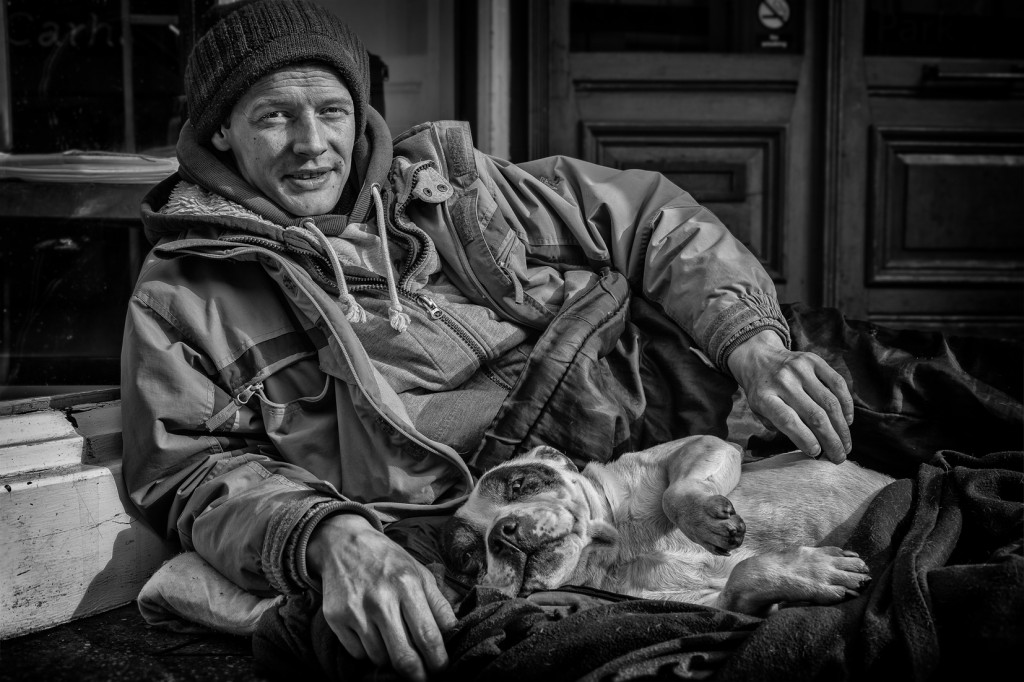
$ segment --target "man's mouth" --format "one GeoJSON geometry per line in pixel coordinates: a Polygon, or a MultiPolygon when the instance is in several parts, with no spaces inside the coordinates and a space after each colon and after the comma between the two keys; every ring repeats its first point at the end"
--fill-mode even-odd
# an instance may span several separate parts
{"type": "Polygon", "coordinates": [[[333,168],[329,167],[309,170],[300,170],[285,175],[285,180],[302,188],[307,189],[313,189],[325,184],[333,172],[333,168]]]}

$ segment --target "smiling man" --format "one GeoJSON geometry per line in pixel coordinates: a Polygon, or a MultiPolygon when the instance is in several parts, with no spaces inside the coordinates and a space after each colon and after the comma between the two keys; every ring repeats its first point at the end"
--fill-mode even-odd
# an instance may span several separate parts
{"type": "MultiPolygon", "coordinates": [[[[356,36],[328,10],[303,0],[242,1],[197,41],[185,73],[189,115],[176,147],[181,170],[151,190],[141,207],[147,236],[154,244],[130,303],[121,358],[125,481],[139,515],[185,550],[193,550],[239,587],[260,594],[315,595],[334,635],[352,657],[391,667],[418,681],[447,664],[442,635],[456,620],[425,562],[431,561],[430,538],[402,546],[393,539],[411,518],[444,519],[473,488],[472,467],[485,468],[539,444],[555,446],[582,465],[692,434],[724,435],[738,383],[754,412],[809,455],[840,462],[850,453],[854,402],[844,376],[861,382],[866,417],[899,415],[912,387],[896,395],[871,355],[831,353],[831,366],[810,349],[822,334],[853,346],[854,335],[836,314],[805,319],[796,308],[784,317],[771,280],[753,255],[706,209],[658,173],[605,168],[562,156],[515,165],[474,150],[468,125],[452,122],[423,123],[395,139],[369,103],[368,55],[356,36]]],[[[982,437],[998,442],[1020,435],[1020,421],[961,400],[982,437]]],[[[926,361],[888,348],[878,355],[904,375],[926,361]]],[[[964,370],[940,357],[941,375],[958,386],[964,370]]],[[[916,441],[909,455],[910,467],[929,450],[916,441]]]]}
{"type": "Polygon", "coordinates": [[[336,205],[350,173],[356,121],[354,103],[348,89],[336,72],[317,63],[295,65],[272,72],[259,80],[238,100],[227,119],[213,136],[211,142],[216,149],[233,154],[239,172],[245,180],[286,211],[298,216],[323,215],[331,212],[336,205]]]}

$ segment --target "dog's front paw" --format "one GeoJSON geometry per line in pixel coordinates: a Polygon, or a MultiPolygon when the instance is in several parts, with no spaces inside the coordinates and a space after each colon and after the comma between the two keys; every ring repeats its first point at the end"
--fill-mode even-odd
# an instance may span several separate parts
{"type": "Polygon", "coordinates": [[[727,555],[742,544],[745,534],[745,522],[736,512],[730,500],[723,495],[710,495],[677,511],[675,522],[686,536],[707,550],[718,555],[727,555]]]}

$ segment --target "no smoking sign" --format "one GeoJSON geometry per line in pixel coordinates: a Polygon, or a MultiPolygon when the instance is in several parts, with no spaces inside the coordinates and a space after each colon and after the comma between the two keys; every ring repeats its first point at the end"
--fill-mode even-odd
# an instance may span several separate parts
{"type": "Polygon", "coordinates": [[[771,30],[776,30],[780,28],[789,20],[790,14],[790,8],[786,0],[762,0],[758,9],[758,16],[761,23],[767,28],[771,30]]]}

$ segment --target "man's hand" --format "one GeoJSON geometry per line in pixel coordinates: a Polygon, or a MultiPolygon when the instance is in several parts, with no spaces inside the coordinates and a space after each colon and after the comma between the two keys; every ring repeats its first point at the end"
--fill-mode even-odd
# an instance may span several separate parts
{"type": "Polygon", "coordinates": [[[830,461],[837,463],[844,461],[852,446],[849,426],[853,420],[853,401],[844,379],[815,353],[789,351],[775,332],[766,330],[737,346],[727,360],[730,371],[744,390],[749,404],[755,415],[768,422],[791,439],[805,453],[815,458],[823,452],[830,461]]]}
{"type": "Polygon", "coordinates": [[[442,595],[429,571],[397,544],[373,528],[364,517],[352,514],[342,514],[324,519],[315,529],[307,548],[307,565],[313,577],[321,580],[325,618],[344,648],[355,658],[368,658],[379,667],[390,663],[394,670],[407,679],[425,682],[427,671],[436,672],[448,665],[442,634],[457,623],[450,605],[442,595]]]}

